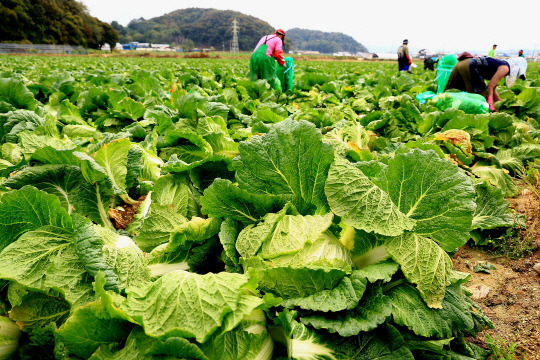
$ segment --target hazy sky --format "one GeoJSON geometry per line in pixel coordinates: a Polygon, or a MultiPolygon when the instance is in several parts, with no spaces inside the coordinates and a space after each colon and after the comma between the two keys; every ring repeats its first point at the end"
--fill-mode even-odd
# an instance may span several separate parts
{"type": "Polygon", "coordinates": [[[408,38],[411,50],[426,48],[431,51],[488,51],[494,43],[498,44],[498,50],[513,49],[536,49],[539,53],[540,43],[540,1],[536,0],[491,1],[477,0],[455,0],[451,1],[433,0],[402,1],[388,0],[361,0],[351,1],[335,0],[331,1],[301,0],[274,1],[234,0],[82,0],[92,15],[108,22],[115,20],[125,26],[133,19],[142,17],[148,19],[179,9],[194,7],[238,11],[258,18],[267,22],[272,26],[286,30],[296,27],[329,32],[342,32],[351,36],[364,45],[371,51],[384,52],[394,52],[404,38],[408,38]],[[316,6],[321,3],[325,6],[316,6]]]}

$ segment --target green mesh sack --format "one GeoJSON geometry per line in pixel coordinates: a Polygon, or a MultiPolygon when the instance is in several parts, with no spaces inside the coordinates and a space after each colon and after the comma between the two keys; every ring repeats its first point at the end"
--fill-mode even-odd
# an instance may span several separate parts
{"type": "Polygon", "coordinates": [[[276,77],[280,80],[282,87],[283,91],[289,90],[293,90],[294,68],[294,61],[292,57],[284,57],[285,66],[279,66],[281,65],[276,66],[276,77]]]}
{"type": "Polygon", "coordinates": [[[458,61],[457,59],[457,55],[453,54],[443,56],[438,62],[437,67],[437,76],[435,80],[437,81],[437,95],[443,92],[449,80],[452,71],[455,65],[458,61]]]}
{"type": "Polygon", "coordinates": [[[431,91],[427,91],[416,95],[415,97],[419,102],[421,104],[426,103],[426,101],[431,99],[437,95],[433,92],[431,91]]]}
{"type": "Polygon", "coordinates": [[[458,109],[463,111],[468,114],[483,114],[489,112],[489,107],[487,102],[483,96],[478,94],[474,94],[468,93],[462,92],[464,93],[443,93],[432,99],[436,101],[435,106],[439,109],[444,111],[445,109],[452,108],[458,109]]]}

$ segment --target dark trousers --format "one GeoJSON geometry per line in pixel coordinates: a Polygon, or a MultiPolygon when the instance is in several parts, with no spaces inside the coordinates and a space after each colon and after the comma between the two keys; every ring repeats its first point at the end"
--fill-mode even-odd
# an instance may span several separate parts
{"type": "Polygon", "coordinates": [[[482,62],[476,58],[472,58],[469,63],[470,76],[471,84],[473,88],[475,93],[481,93],[487,89],[487,86],[481,74],[480,73],[479,68],[482,67],[482,62]]]}
{"type": "Polygon", "coordinates": [[[408,70],[409,62],[408,58],[398,58],[398,63],[399,71],[408,70]]]}

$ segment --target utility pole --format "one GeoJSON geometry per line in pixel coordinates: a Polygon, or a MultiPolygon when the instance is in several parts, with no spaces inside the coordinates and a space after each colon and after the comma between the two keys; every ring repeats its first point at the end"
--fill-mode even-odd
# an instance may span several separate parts
{"type": "Polygon", "coordinates": [[[236,19],[236,17],[233,21],[233,26],[232,30],[233,34],[232,46],[231,47],[231,53],[239,53],[238,36],[238,23],[236,19]]]}

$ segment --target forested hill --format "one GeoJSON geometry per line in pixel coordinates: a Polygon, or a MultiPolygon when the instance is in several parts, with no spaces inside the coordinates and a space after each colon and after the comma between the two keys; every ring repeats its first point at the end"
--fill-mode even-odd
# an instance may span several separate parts
{"type": "Polygon", "coordinates": [[[298,28],[294,28],[286,31],[286,35],[292,42],[293,48],[296,50],[305,50],[318,51],[322,53],[332,53],[346,51],[352,53],[369,51],[360,43],[359,43],[352,37],[342,33],[332,32],[331,33],[313,30],[302,29],[298,28]]]}
{"type": "Polygon", "coordinates": [[[122,42],[129,42],[133,41],[155,43],[166,43],[181,47],[186,44],[190,44],[191,46],[208,48],[213,47],[217,50],[229,50],[232,42],[232,27],[233,19],[237,19],[239,30],[238,36],[239,50],[244,51],[252,50],[262,36],[272,33],[276,30],[267,23],[257,18],[234,11],[224,11],[212,9],[190,8],[175,11],[161,16],[146,20],[142,18],[131,21],[125,28],[113,21],[112,25],[119,31],[122,42]]]}
{"type": "Polygon", "coordinates": [[[43,44],[57,44],[80,45],[93,48],[97,48],[106,43],[116,44],[119,39],[118,33],[111,25],[91,16],[86,8],[82,3],[72,0],[1,0],[0,5],[0,42],[9,42],[43,44]]]}
{"type": "MultiPolygon", "coordinates": [[[[244,51],[251,51],[263,35],[274,33],[275,28],[263,20],[234,11],[225,11],[213,9],[190,8],[175,11],[162,16],[149,19],[142,18],[133,20],[125,28],[113,20],[112,25],[120,34],[122,43],[135,41],[153,43],[165,43],[180,47],[189,48],[197,47],[204,48],[214,47],[215,50],[229,50],[232,42],[232,27],[233,19],[237,19],[239,30],[239,50],[244,51]]],[[[286,30],[286,37],[285,50],[293,49],[298,50],[314,50],[323,53],[331,53],[341,51],[367,51],[365,47],[349,36],[341,33],[327,33],[320,31],[296,29],[286,30]]],[[[278,23],[273,25],[279,27],[278,23]]]]}

